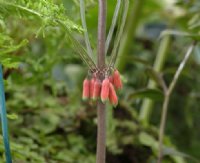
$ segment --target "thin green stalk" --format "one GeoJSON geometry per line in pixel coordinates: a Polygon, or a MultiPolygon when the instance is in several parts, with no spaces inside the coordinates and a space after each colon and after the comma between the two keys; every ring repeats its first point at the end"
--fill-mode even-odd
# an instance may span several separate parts
{"type": "Polygon", "coordinates": [[[82,24],[84,31],[85,44],[86,44],[87,51],[90,57],[93,58],[93,54],[91,46],[89,39],[89,37],[86,23],[85,12],[85,5],[84,0],[80,0],[80,9],[81,13],[80,11],[81,15],[81,18],[82,24]]]}
{"type": "Polygon", "coordinates": [[[116,25],[119,14],[119,12],[121,4],[121,0],[118,0],[116,6],[114,14],[112,19],[112,23],[107,37],[106,42],[106,55],[108,50],[113,34],[114,30],[114,29],[116,25]]]}
{"type": "Polygon", "coordinates": [[[119,48],[119,44],[122,36],[123,34],[124,29],[127,15],[129,6],[129,0],[123,0],[123,8],[122,13],[123,11],[122,15],[119,28],[118,29],[117,34],[115,40],[113,50],[112,48],[111,58],[109,62],[109,68],[110,66],[114,67],[118,54],[117,49],[119,48]]]}
{"type": "Polygon", "coordinates": [[[159,150],[158,159],[158,163],[160,163],[162,162],[163,152],[163,144],[164,132],[167,118],[167,114],[168,108],[170,97],[179,78],[186,64],[186,63],[191,55],[194,48],[196,44],[196,42],[194,42],[188,49],[184,57],[184,58],[180,64],[170,84],[165,95],[165,97],[162,110],[161,120],[159,134],[159,150]]]}
{"type": "MultiPolygon", "coordinates": [[[[105,104],[103,104],[100,100],[97,104],[97,117],[98,121],[97,140],[96,162],[97,163],[105,163],[106,157],[106,109],[105,104]]],[[[105,47],[106,29],[106,11],[107,9],[106,0],[99,0],[99,6],[98,25],[98,46],[97,50],[98,54],[97,59],[97,66],[100,71],[104,69],[105,67],[105,47]]],[[[100,74],[102,76],[98,76],[98,77],[101,81],[105,77],[100,74]]]]}
{"type": "MultiPolygon", "coordinates": [[[[166,58],[168,53],[171,41],[171,36],[167,35],[165,35],[162,39],[159,47],[155,62],[153,68],[156,72],[161,72],[165,63],[166,58]]],[[[153,105],[154,103],[153,101],[149,99],[145,99],[142,104],[141,109],[139,116],[139,119],[145,124],[147,124],[149,120],[152,110],[153,105]]],[[[152,89],[156,88],[157,85],[155,81],[151,80],[150,79],[147,87],[152,89]]]]}
{"type": "Polygon", "coordinates": [[[159,133],[159,145],[158,149],[159,147],[158,153],[159,151],[158,158],[158,163],[161,163],[162,162],[163,150],[162,151],[163,145],[163,141],[164,133],[165,125],[167,117],[167,113],[169,102],[169,96],[170,95],[166,94],[164,100],[162,110],[161,121],[159,133]]]}
{"type": "Polygon", "coordinates": [[[132,41],[136,31],[137,26],[139,22],[142,11],[143,5],[144,7],[145,0],[135,0],[133,4],[133,7],[130,7],[131,11],[131,13],[129,14],[127,22],[128,22],[124,33],[122,38],[121,41],[119,49],[119,59],[117,63],[117,66],[120,71],[123,71],[125,67],[126,63],[126,59],[128,54],[128,52],[131,46],[133,46],[133,42],[132,41]]]}

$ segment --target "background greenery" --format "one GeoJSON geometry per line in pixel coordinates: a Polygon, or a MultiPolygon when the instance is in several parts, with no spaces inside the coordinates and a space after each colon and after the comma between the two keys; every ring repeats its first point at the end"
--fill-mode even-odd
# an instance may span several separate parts
{"type": "MultiPolygon", "coordinates": [[[[67,38],[66,29],[54,20],[59,20],[72,31],[74,36],[83,44],[84,39],[82,33],[78,0],[12,0],[8,1],[0,0],[0,60],[4,67],[5,85],[11,146],[14,162],[19,163],[47,163],[94,163],[96,146],[96,109],[95,104],[81,101],[82,81],[87,73],[87,68],[73,50],[67,38]]],[[[169,0],[162,1],[156,0],[130,0],[129,14],[125,31],[122,39],[117,66],[123,75],[124,88],[119,94],[119,104],[116,110],[107,105],[107,163],[144,163],[155,162],[158,151],[158,132],[163,95],[160,88],[147,89],[148,78],[155,79],[153,73],[159,73],[152,70],[152,66],[155,60],[163,51],[163,41],[165,37],[169,37],[165,47],[166,53],[161,73],[167,84],[170,82],[183,56],[193,39],[199,39],[199,16],[200,2],[196,0],[182,0],[176,1],[172,4],[169,0]],[[148,115],[149,120],[141,121],[139,117],[142,103],[147,98],[153,99],[152,113],[148,115]],[[160,33],[167,29],[179,31],[178,35],[159,37],[160,33]]],[[[200,115],[199,90],[200,50],[197,46],[185,69],[179,80],[171,99],[165,137],[164,162],[169,163],[191,163],[200,160],[200,115]]],[[[96,52],[98,5],[97,0],[86,0],[86,15],[89,34],[92,46],[96,52]]],[[[108,0],[107,31],[109,30],[116,2],[115,0],[108,0]]],[[[0,151],[1,155],[0,162],[4,162],[4,152],[3,143],[1,137],[0,151]]]]}

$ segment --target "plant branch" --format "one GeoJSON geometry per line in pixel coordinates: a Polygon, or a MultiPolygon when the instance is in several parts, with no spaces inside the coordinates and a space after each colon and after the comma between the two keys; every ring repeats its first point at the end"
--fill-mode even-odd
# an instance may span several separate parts
{"type": "Polygon", "coordinates": [[[186,53],[184,58],[178,68],[170,85],[168,91],[168,92],[170,95],[173,90],[177,82],[184,67],[189,58],[192,53],[193,50],[196,44],[196,41],[193,42],[193,43],[188,49],[187,53],[186,53]]]}
{"type": "MultiPolygon", "coordinates": [[[[164,65],[169,49],[171,43],[171,39],[172,37],[168,35],[165,35],[161,40],[161,41],[156,57],[153,68],[156,72],[160,73],[164,65]]],[[[152,109],[154,103],[153,101],[149,99],[145,99],[142,104],[141,109],[139,114],[139,118],[142,123],[147,124],[148,124],[150,115],[151,115],[152,109]]],[[[148,88],[149,88],[153,89],[157,87],[157,85],[155,81],[151,80],[149,80],[148,84],[148,88]]],[[[166,92],[166,87],[164,86],[165,91],[163,92],[166,92]]]]}
{"type": "MultiPolygon", "coordinates": [[[[103,104],[100,100],[97,105],[97,116],[98,120],[97,141],[96,162],[97,163],[105,163],[106,155],[106,109],[105,104],[103,104]]],[[[105,67],[105,46],[106,28],[106,8],[107,10],[106,0],[99,0],[99,6],[98,25],[98,46],[97,53],[98,51],[97,62],[97,66],[100,70],[100,71],[104,69],[105,67]]],[[[97,77],[101,80],[103,80],[104,76],[99,76],[97,77]]]]}
{"type": "Polygon", "coordinates": [[[180,76],[182,71],[186,64],[196,44],[196,42],[193,42],[193,43],[188,49],[184,57],[184,58],[180,64],[169,86],[169,87],[166,92],[162,109],[161,121],[159,133],[159,150],[158,159],[158,163],[160,163],[162,162],[163,150],[163,144],[164,132],[166,123],[168,107],[170,98],[170,96],[180,76]]]}

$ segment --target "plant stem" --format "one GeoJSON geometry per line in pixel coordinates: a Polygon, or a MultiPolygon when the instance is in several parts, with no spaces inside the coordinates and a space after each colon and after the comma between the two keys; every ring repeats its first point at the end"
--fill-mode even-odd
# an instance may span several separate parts
{"type": "Polygon", "coordinates": [[[158,163],[161,163],[162,162],[163,150],[162,151],[163,146],[163,142],[164,132],[167,115],[167,113],[169,102],[169,96],[167,93],[165,96],[163,105],[162,110],[161,122],[160,126],[159,135],[159,150],[158,159],[158,163]]]}
{"type": "MultiPolygon", "coordinates": [[[[97,105],[97,115],[98,121],[97,140],[96,163],[105,163],[106,155],[106,109],[105,104],[103,104],[100,100],[97,105]]],[[[98,25],[98,47],[97,66],[100,70],[100,71],[104,69],[105,67],[105,46],[106,28],[106,8],[107,10],[106,0],[99,0],[99,6],[98,25]]],[[[99,80],[103,80],[104,76],[99,76],[99,80]]]]}
{"type": "MultiPolygon", "coordinates": [[[[165,62],[169,49],[171,40],[171,36],[167,35],[161,40],[161,41],[156,58],[155,62],[153,67],[156,72],[161,72],[165,62]]],[[[154,104],[152,100],[148,99],[145,99],[142,104],[140,114],[139,113],[139,118],[143,124],[148,124],[149,118],[151,114],[153,105],[154,104]]],[[[151,80],[149,80],[148,87],[149,88],[153,89],[156,88],[157,85],[155,81],[151,80]]]]}
{"type": "Polygon", "coordinates": [[[163,142],[165,126],[167,117],[168,105],[169,105],[170,95],[171,95],[174,88],[180,76],[182,71],[185,66],[185,65],[189,58],[192,53],[193,50],[196,44],[196,42],[193,42],[193,43],[188,49],[184,57],[184,58],[180,64],[173,78],[173,79],[170,84],[165,95],[162,111],[161,121],[159,133],[159,150],[158,159],[158,163],[160,163],[162,162],[163,150],[163,142]]]}
{"type": "Polygon", "coordinates": [[[135,0],[133,4],[133,7],[130,7],[131,11],[132,10],[128,17],[127,23],[128,21],[128,23],[123,36],[121,40],[120,46],[119,49],[119,56],[120,60],[118,60],[117,66],[120,71],[123,71],[125,67],[126,63],[126,59],[128,54],[128,52],[130,48],[133,44],[132,40],[134,36],[136,29],[137,26],[140,19],[141,14],[142,10],[145,0],[135,0]]]}

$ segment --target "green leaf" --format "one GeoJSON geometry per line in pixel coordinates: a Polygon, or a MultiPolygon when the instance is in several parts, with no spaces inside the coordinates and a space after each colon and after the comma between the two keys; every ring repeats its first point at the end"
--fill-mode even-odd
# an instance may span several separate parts
{"type": "Polygon", "coordinates": [[[173,156],[171,155],[182,157],[183,158],[184,157],[189,159],[197,163],[199,163],[200,161],[200,160],[197,160],[199,159],[192,157],[194,156],[190,156],[190,155],[176,150],[172,148],[166,147],[164,147],[163,151],[163,155],[168,155],[173,156]]]}
{"type": "Polygon", "coordinates": [[[145,132],[141,132],[139,135],[139,140],[142,145],[148,146],[155,150],[156,149],[158,148],[158,143],[155,139],[154,137],[153,137],[149,134],[145,132]]]}
{"type": "Polygon", "coordinates": [[[190,33],[181,31],[171,30],[164,30],[160,35],[160,37],[158,38],[162,38],[166,35],[173,35],[177,36],[188,37],[196,40],[200,40],[200,35],[198,34],[190,33]]]}
{"type": "Polygon", "coordinates": [[[148,67],[146,70],[147,75],[159,85],[160,87],[165,88],[166,86],[162,77],[160,73],[156,72],[152,67],[148,67]]]}
{"type": "Polygon", "coordinates": [[[146,60],[140,57],[138,57],[133,54],[132,56],[132,54],[130,55],[126,57],[125,57],[128,63],[131,64],[139,63],[144,65],[147,66],[147,65],[150,66],[150,63],[146,60]]]}
{"type": "Polygon", "coordinates": [[[1,61],[2,65],[8,68],[17,68],[19,64],[19,62],[15,62],[11,59],[13,58],[7,58],[5,59],[4,59],[1,61]]]}
{"type": "Polygon", "coordinates": [[[15,51],[24,46],[28,44],[28,40],[24,39],[26,40],[21,41],[18,45],[0,45],[1,46],[2,46],[1,50],[0,51],[0,58],[1,56],[2,55],[7,54],[15,51]]]}
{"type": "Polygon", "coordinates": [[[128,98],[130,99],[133,98],[140,98],[138,99],[148,98],[153,100],[157,100],[159,101],[163,100],[164,96],[164,94],[162,93],[163,92],[157,89],[141,89],[143,90],[139,90],[134,92],[130,94],[128,98]]]}
{"type": "Polygon", "coordinates": [[[37,4],[33,1],[20,1],[22,2],[14,1],[8,2],[0,0],[0,14],[1,14],[5,16],[10,16],[11,14],[15,16],[22,18],[22,17],[32,19],[32,16],[35,16],[40,19],[38,20],[43,22],[44,26],[55,26],[56,24],[56,20],[62,21],[62,23],[66,25],[69,29],[73,29],[78,31],[81,32],[82,30],[82,28],[77,25],[66,16],[64,7],[62,4],[60,5],[55,4],[53,1],[49,0],[50,1],[45,1],[45,0],[37,2],[37,4]]]}
{"type": "Polygon", "coordinates": [[[16,114],[7,114],[7,118],[12,119],[10,120],[14,120],[18,119],[18,115],[16,114]]]}
{"type": "Polygon", "coordinates": [[[48,3],[44,1],[44,2],[40,4],[40,8],[36,7],[33,6],[35,5],[30,2],[31,3],[25,3],[22,5],[20,5],[16,3],[9,3],[0,1],[0,10],[2,6],[2,10],[0,13],[4,13],[5,9],[7,11],[13,11],[17,13],[12,13],[22,16],[17,12],[21,11],[23,15],[24,12],[37,17],[43,22],[43,27],[51,26],[58,27],[56,26],[64,27],[64,28],[69,39],[72,43],[74,48],[81,59],[87,64],[90,69],[95,69],[96,67],[95,63],[94,62],[88,54],[83,47],[74,37],[71,33],[72,33],[71,29],[75,29],[80,32],[82,31],[82,28],[81,28],[66,17],[65,13],[63,9],[63,6],[58,6],[51,2],[48,3]],[[48,6],[48,11],[47,9],[48,6]]]}

